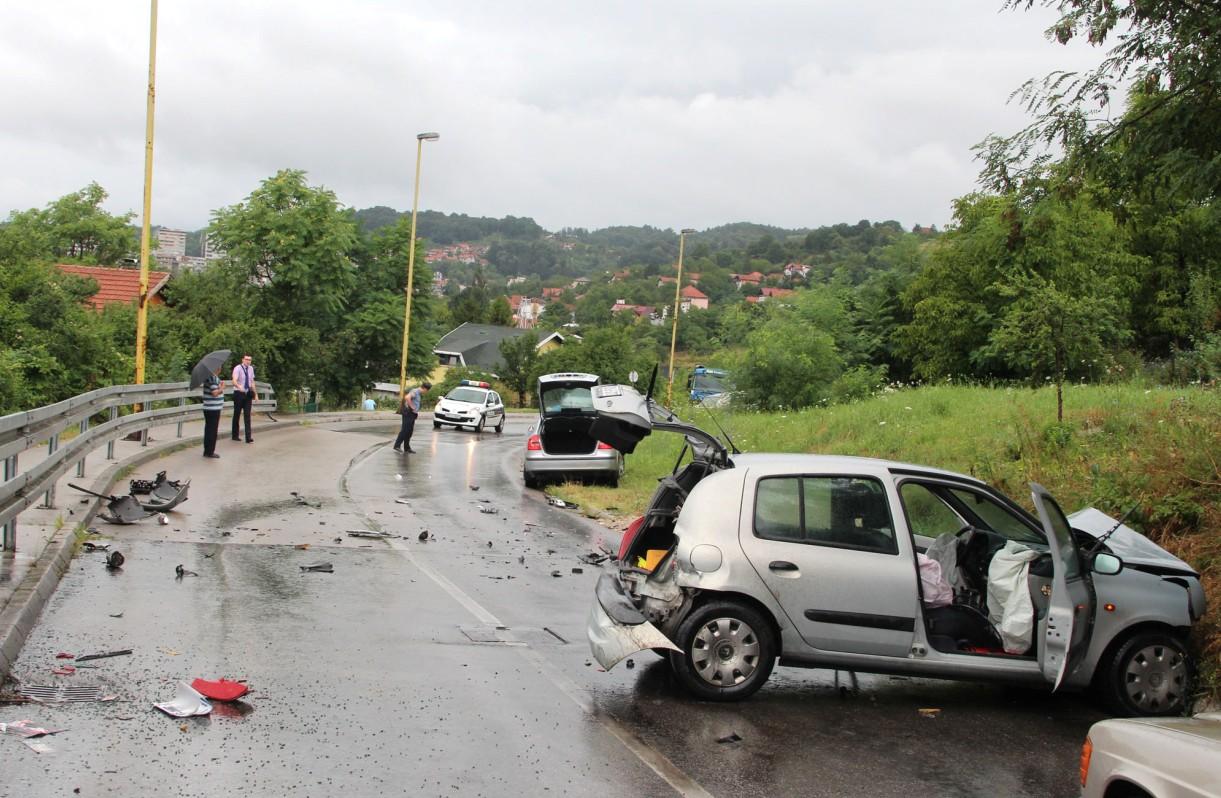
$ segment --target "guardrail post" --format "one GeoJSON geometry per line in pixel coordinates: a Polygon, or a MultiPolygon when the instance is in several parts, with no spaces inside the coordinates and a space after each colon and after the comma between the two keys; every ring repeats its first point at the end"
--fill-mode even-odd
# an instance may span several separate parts
{"type": "MultiPolygon", "coordinates": [[[[106,459],[110,460],[114,460],[114,452],[115,442],[112,438],[107,444],[107,450],[106,459]]],[[[118,417],[118,406],[111,406],[109,414],[109,420],[114,422],[118,417]]]]}
{"type": "MultiPolygon", "coordinates": [[[[15,551],[17,539],[17,518],[15,517],[4,524],[0,530],[2,534],[2,544],[0,550],[7,551],[15,551]]],[[[3,468],[3,474],[5,482],[15,479],[18,473],[18,455],[14,454],[4,459],[3,468]]]]}
{"type": "MultiPolygon", "coordinates": [[[[44,494],[44,499],[41,507],[45,509],[54,507],[55,485],[53,482],[51,486],[44,494]]],[[[48,444],[48,460],[52,457],[58,449],[59,439],[59,432],[50,437],[48,444]]]]}
{"type": "MultiPolygon", "coordinates": [[[[77,464],[76,476],[79,478],[85,477],[86,456],[82,456],[81,460],[77,464]]],[[[88,432],[89,426],[89,418],[87,417],[80,422],[79,431],[82,436],[88,432]]]]}
{"type": "MultiPolygon", "coordinates": [[[[180,420],[177,425],[177,437],[182,439],[183,435],[183,430],[184,422],[180,420]]],[[[187,398],[182,396],[179,400],[179,404],[180,408],[187,406],[187,398]]]]}

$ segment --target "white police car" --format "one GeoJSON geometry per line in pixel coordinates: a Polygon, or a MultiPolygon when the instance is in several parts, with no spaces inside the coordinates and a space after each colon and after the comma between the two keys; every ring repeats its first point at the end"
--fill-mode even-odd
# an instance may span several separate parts
{"type": "Polygon", "coordinates": [[[457,427],[468,426],[477,432],[481,432],[489,426],[493,427],[496,433],[502,432],[505,421],[505,410],[500,396],[487,382],[463,380],[437,403],[434,409],[433,427],[440,428],[447,423],[457,427]]]}

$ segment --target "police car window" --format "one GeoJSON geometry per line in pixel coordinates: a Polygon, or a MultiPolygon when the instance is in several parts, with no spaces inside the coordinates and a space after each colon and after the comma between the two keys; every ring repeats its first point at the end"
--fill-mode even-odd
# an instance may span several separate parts
{"type": "Polygon", "coordinates": [[[448,393],[445,398],[457,401],[482,404],[486,395],[484,390],[461,386],[455,388],[448,393]]]}

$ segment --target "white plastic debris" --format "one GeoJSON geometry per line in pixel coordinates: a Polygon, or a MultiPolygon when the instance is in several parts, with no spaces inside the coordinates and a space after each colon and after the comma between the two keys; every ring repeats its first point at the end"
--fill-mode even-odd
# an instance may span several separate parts
{"type": "Polygon", "coordinates": [[[177,695],[173,701],[162,703],[153,703],[156,708],[173,717],[180,718],[207,715],[212,711],[212,704],[202,695],[185,682],[179,682],[177,695]]]}

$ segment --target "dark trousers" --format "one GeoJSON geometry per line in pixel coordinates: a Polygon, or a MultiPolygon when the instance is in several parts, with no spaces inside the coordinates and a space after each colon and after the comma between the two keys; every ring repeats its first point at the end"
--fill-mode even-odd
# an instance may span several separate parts
{"type": "Polygon", "coordinates": [[[400,432],[394,443],[394,448],[410,448],[410,439],[412,435],[417,416],[417,414],[408,410],[404,410],[401,419],[401,427],[400,432]]]}
{"type": "Polygon", "coordinates": [[[253,398],[253,393],[236,390],[232,393],[233,399],[232,437],[235,441],[239,436],[239,422],[244,416],[246,441],[252,441],[251,422],[251,414],[253,398]]]}
{"type": "Polygon", "coordinates": [[[204,438],[203,442],[205,455],[210,455],[215,453],[221,410],[203,410],[205,426],[204,427],[204,438]]]}

